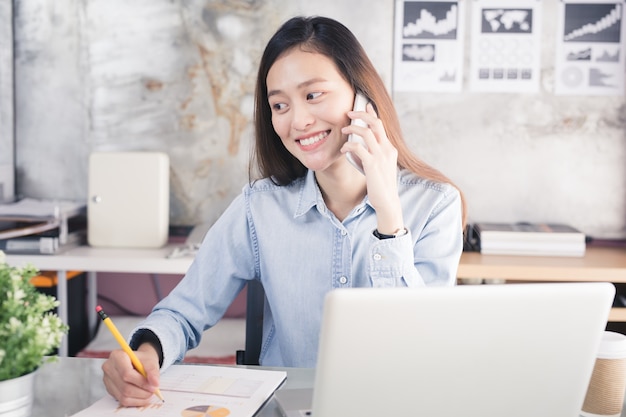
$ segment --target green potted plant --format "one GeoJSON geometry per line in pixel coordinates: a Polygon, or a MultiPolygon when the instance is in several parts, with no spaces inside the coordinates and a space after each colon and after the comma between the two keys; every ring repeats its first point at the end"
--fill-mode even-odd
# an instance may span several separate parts
{"type": "Polygon", "coordinates": [[[35,372],[44,362],[54,359],[53,352],[60,346],[62,338],[69,328],[52,310],[59,304],[56,298],[39,292],[31,282],[31,278],[37,275],[37,269],[30,265],[19,268],[7,265],[4,253],[0,250],[0,417],[6,412],[12,416],[29,415],[32,404],[32,392],[35,372]]]}

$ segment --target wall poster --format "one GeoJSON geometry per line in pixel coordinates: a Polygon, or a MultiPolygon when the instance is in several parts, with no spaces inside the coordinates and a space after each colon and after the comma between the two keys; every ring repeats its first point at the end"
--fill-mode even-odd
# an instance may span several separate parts
{"type": "Polygon", "coordinates": [[[428,1],[404,1],[396,1],[394,40],[394,64],[393,91],[402,91],[461,92],[463,79],[464,17],[465,0],[453,1],[432,0],[428,1]]]}
{"type": "Polygon", "coordinates": [[[540,0],[475,0],[472,5],[471,68],[469,77],[470,89],[477,92],[497,92],[534,93],[539,91],[540,68],[542,4],[540,0]]]}
{"type": "Polygon", "coordinates": [[[595,0],[580,1],[568,0],[560,2],[559,20],[556,43],[555,78],[555,94],[570,95],[624,95],[624,75],[625,71],[624,60],[624,0],[595,0]]]}

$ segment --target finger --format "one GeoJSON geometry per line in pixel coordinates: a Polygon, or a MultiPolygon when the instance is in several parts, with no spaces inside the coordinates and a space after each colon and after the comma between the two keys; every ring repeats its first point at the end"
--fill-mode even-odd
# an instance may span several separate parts
{"type": "Polygon", "coordinates": [[[378,118],[377,113],[371,103],[367,103],[365,110],[360,110],[358,111],[352,110],[348,112],[348,116],[352,119],[356,119],[360,118],[365,117],[369,119],[369,116],[372,116],[374,118],[378,118]]]}
{"type": "Polygon", "coordinates": [[[136,352],[137,356],[140,361],[143,365],[146,375],[147,380],[151,386],[155,388],[159,386],[160,370],[159,357],[154,347],[148,344],[143,344],[136,352]]]}
{"type": "Polygon", "coordinates": [[[349,118],[353,121],[358,120],[362,121],[366,126],[369,126],[369,123],[375,119],[375,116],[369,114],[365,111],[349,111],[347,114],[349,118]]]}
{"type": "Polygon", "coordinates": [[[354,154],[360,158],[365,157],[370,154],[369,150],[359,143],[353,142],[345,142],[340,151],[343,153],[349,152],[354,154]]]}
{"type": "Polygon", "coordinates": [[[146,405],[150,403],[153,396],[153,393],[138,386],[124,381],[122,380],[105,375],[103,379],[107,392],[117,399],[120,404],[126,407],[146,405]]]}
{"type": "MultiPolygon", "coordinates": [[[[360,120],[367,126],[360,126],[357,124],[351,123],[348,127],[354,126],[369,130],[373,133],[374,139],[378,142],[386,142],[388,139],[382,120],[378,118],[374,109],[369,103],[368,105],[367,112],[349,112],[348,115],[353,120],[360,120]]],[[[362,130],[351,130],[347,133],[355,133],[361,136],[365,139],[364,135],[366,131],[362,130]]]]}
{"type": "Polygon", "coordinates": [[[146,379],[148,383],[151,387],[155,389],[159,387],[160,379],[160,369],[158,363],[153,363],[150,361],[146,361],[148,362],[144,366],[146,373],[146,379]]]}
{"type": "Polygon", "coordinates": [[[366,112],[371,115],[372,115],[377,118],[378,118],[377,112],[376,111],[372,103],[370,102],[368,102],[366,106],[366,112]]]}
{"type": "Polygon", "coordinates": [[[103,380],[107,391],[124,406],[131,406],[144,405],[149,403],[155,388],[149,381],[134,368],[127,354],[121,350],[115,350],[111,354],[108,360],[104,363],[102,367],[104,375],[103,380]]]}

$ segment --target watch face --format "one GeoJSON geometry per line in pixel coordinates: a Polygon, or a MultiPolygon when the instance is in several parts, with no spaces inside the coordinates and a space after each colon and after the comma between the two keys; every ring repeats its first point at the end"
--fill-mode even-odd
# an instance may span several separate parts
{"type": "Polygon", "coordinates": [[[405,228],[403,228],[399,230],[394,234],[394,237],[397,237],[406,235],[408,232],[409,231],[405,228]]]}

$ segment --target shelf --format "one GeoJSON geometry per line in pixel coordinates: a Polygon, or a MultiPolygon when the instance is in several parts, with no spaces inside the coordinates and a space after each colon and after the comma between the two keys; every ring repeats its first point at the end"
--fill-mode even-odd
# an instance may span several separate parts
{"type": "Polygon", "coordinates": [[[588,246],[584,257],[560,257],[485,255],[475,252],[466,252],[462,254],[457,274],[458,278],[474,278],[531,281],[561,281],[566,282],[583,281],[626,282],[626,248],[621,248],[588,246]]]}
{"type": "Polygon", "coordinates": [[[626,322],[626,308],[620,307],[618,308],[612,308],[612,309],[609,315],[609,321],[612,322],[626,322]]]}
{"type": "MultiPolygon", "coordinates": [[[[483,255],[477,252],[464,252],[461,257],[457,275],[460,282],[466,282],[470,283],[474,280],[498,280],[506,282],[599,282],[626,283],[626,248],[614,247],[601,247],[588,245],[584,257],[513,256],[509,255],[483,255]]],[[[609,317],[609,322],[626,322],[626,308],[612,308],[609,317]]]]}

